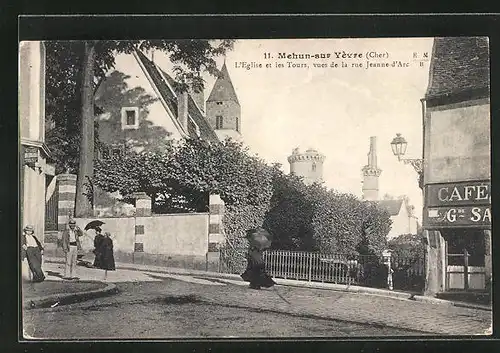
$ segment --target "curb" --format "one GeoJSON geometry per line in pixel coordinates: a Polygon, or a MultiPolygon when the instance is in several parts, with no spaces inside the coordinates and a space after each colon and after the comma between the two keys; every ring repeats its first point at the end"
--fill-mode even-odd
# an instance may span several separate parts
{"type": "MultiPolygon", "coordinates": [[[[479,310],[492,311],[491,307],[465,303],[457,303],[452,301],[431,297],[402,292],[398,292],[375,288],[356,286],[314,282],[309,282],[277,278],[273,278],[275,282],[280,285],[316,289],[322,289],[362,294],[373,295],[396,299],[416,301],[430,304],[454,306],[479,310]]],[[[213,278],[223,278],[235,280],[241,280],[240,276],[236,274],[222,273],[176,268],[160,268],[156,266],[148,269],[146,265],[138,265],[122,263],[117,263],[115,268],[154,273],[161,273],[181,275],[210,277],[213,278]]],[[[53,258],[48,258],[44,261],[55,263],[64,263],[63,259],[53,258]]]]}
{"type": "Polygon", "coordinates": [[[115,294],[118,292],[117,288],[115,284],[109,283],[105,288],[82,292],[63,294],[54,294],[46,296],[33,298],[24,300],[23,305],[24,309],[46,308],[55,304],[60,305],[65,305],[110,295],[115,294]]]}

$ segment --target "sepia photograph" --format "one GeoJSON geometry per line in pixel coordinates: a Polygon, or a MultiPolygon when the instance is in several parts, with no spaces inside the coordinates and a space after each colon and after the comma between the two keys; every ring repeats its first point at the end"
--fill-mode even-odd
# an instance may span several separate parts
{"type": "Polygon", "coordinates": [[[20,41],[19,46],[19,191],[20,199],[19,270],[22,341],[244,339],[366,338],[492,336],[492,263],[490,97],[490,54],[488,37],[381,37],[371,38],[68,40],[20,41]]]}

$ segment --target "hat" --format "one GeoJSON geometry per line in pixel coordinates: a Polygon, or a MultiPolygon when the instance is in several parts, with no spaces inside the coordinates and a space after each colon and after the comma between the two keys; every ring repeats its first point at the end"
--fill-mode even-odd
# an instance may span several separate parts
{"type": "Polygon", "coordinates": [[[34,232],[34,230],[33,226],[29,225],[27,225],[26,227],[25,225],[24,231],[27,232],[34,232]]]}
{"type": "Polygon", "coordinates": [[[70,219],[69,224],[75,224],[77,223],[73,220],[71,220],[70,219]]]}

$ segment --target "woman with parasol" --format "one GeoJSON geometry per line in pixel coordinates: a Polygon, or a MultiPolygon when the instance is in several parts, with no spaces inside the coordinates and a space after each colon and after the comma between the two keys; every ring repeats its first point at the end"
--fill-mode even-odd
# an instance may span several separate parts
{"type": "Polygon", "coordinates": [[[261,227],[247,231],[247,238],[249,242],[249,247],[247,255],[247,267],[245,272],[241,276],[245,281],[250,282],[249,287],[253,289],[261,289],[261,287],[268,288],[276,284],[272,279],[265,271],[265,265],[262,254],[264,250],[270,247],[271,243],[271,234],[261,227]]]}
{"type": "Polygon", "coordinates": [[[93,241],[94,248],[92,251],[95,256],[93,266],[95,268],[101,268],[102,258],[102,253],[100,252],[102,240],[104,239],[104,235],[102,234],[102,230],[101,226],[106,223],[99,220],[95,220],[90,222],[85,226],[84,230],[87,231],[91,229],[95,229],[95,235],[93,241]]]}

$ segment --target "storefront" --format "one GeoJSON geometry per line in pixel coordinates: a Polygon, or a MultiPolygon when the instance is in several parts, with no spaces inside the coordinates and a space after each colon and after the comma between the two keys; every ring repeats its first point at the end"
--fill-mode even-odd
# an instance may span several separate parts
{"type": "Polygon", "coordinates": [[[435,38],[431,60],[429,86],[423,103],[424,147],[423,176],[424,194],[423,226],[427,247],[426,293],[430,295],[448,291],[468,291],[488,289],[491,277],[491,185],[489,61],[488,39],[481,37],[462,37],[458,38],[435,38]]]}
{"type": "Polygon", "coordinates": [[[476,182],[448,183],[427,185],[425,190],[426,196],[426,211],[424,215],[424,222],[426,229],[438,232],[443,239],[444,251],[444,257],[443,262],[444,272],[442,288],[446,291],[459,290],[485,290],[488,274],[486,266],[488,261],[491,232],[491,185],[489,181],[478,181],[476,182]]]}

